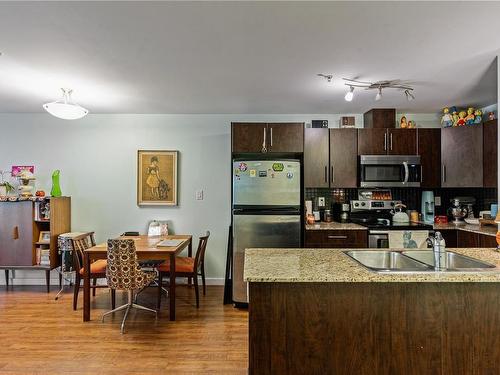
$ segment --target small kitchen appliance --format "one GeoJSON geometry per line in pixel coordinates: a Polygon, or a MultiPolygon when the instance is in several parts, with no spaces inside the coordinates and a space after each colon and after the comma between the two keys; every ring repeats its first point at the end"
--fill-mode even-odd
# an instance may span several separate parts
{"type": "Polygon", "coordinates": [[[462,223],[464,218],[468,217],[469,210],[466,206],[470,205],[471,209],[474,201],[476,200],[472,197],[456,197],[450,200],[451,205],[448,211],[448,215],[452,217],[455,224],[462,223]]]}
{"type": "Polygon", "coordinates": [[[433,224],[434,220],[435,212],[435,206],[434,195],[433,191],[422,191],[421,205],[422,221],[427,224],[433,224]]]}

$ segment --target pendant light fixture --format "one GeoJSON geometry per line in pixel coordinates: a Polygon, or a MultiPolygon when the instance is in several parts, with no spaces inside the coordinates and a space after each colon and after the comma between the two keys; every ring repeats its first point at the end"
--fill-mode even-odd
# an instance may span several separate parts
{"type": "Polygon", "coordinates": [[[48,103],[43,105],[43,107],[47,112],[56,117],[61,119],[70,120],[80,119],[88,114],[88,110],[73,102],[71,98],[72,90],[70,89],[61,88],[63,94],[61,99],[54,102],[48,103]]]}
{"type": "Polygon", "coordinates": [[[353,95],[354,87],[352,86],[350,86],[350,90],[346,93],[345,98],[346,101],[351,102],[353,99],[354,93],[353,95]]]}

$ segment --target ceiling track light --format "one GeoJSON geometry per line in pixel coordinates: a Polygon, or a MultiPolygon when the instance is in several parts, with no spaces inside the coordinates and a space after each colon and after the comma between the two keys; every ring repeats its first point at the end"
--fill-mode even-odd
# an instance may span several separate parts
{"type": "Polygon", "coordinates": [[[378,101],[382,99],[382,90],[390,88],[391,89],[395,89],[404,90],[404,93],[408,101],[414,100],[415,96],[411,93],[414,89],[403,81],[399,80],[387,80],[374,82],[362,81],[352,79],[342,78],[345,82],[344,84],[349,87],[350,87],[350,91],[346,94],[345,98],[347,101],[351,101],[353,97],[352,91],[356,88],[362,88],[366,90],[379,90],[375,97],[375,101],[378,101]]]}
{"type": "Polygon", "coordinates": [[[56,117],[61,119],[70,120],[74,120],[79,119],[87,115],[89,111],[72,101],[71,96],[73,90],[69,89],[61,88],[62,92],[62,97],[58,100],[54,102],[48,103],[43,105],[43,107],[47,112],[56,117]]]}
{"type": "Polygon", "coordinates": [[[351,102],[353,99],[354,93],[353,95],[354,90],[354,86],[350,85],[350,88],[348,92],[346,93],[345,98],[346,101],[351,102]]]}
{"type": "Polygon", "coordinates": [[[333,78],[333,75],[331,74],[318,73],[317,76],[324,78],[328,83],[331,83],[333,78]]]}

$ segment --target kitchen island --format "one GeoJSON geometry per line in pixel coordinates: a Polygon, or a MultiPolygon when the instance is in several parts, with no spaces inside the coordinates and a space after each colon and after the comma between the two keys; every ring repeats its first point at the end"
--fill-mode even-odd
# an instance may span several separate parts
{"type": "Polygon", "coordinates": [[[455,374],[500,374],[500,254],[493,249],[463,249],[447,249],[497,265],[492,271],[474,272],[437,272],[385,274],[371,272],[338,249],[247,249],[245,259],[245,280],[249,282],[249,374],[455,374]]]}

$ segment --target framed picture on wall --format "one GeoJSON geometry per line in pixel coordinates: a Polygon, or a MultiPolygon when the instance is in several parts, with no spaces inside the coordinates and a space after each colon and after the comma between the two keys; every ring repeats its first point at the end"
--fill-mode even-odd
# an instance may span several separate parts
{"type": "Polygon", "coordinates": [[[137,203],[140,206],[155,205],[177,205],[177,171],[178,151],[138,150],[137,203]]]}

